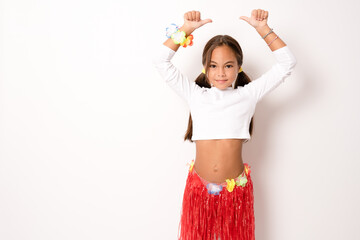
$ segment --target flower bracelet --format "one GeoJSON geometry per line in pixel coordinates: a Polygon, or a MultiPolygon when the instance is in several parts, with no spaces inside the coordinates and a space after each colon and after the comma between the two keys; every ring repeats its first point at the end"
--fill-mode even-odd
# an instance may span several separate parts
{"type": "Polygon", "coordinates": [[[175,44],[179,44],[185,48],[188,46],[192,46],[193,44],[193,35],[190,34],[190,35],[186,37],[186,33],[184,31],[180,31],[178,26],[175,24],[171,24],[170,26],[166,28],[166,34],[167,38],[171,38],[175,44]]]}

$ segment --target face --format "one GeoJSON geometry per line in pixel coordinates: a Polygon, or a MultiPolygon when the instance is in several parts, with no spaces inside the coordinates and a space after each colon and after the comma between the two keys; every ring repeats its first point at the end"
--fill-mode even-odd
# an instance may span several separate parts
{"type": "Polygon", "coordinates": [[[220,89],[225,89],[233,85],[231,84],[236,80],[240,66],[238,65],[235,54],[229,46],[224,45],[215,48],[212,53],[210,64],[209,68],[207,72],[207,77],[209,80],[211,85],[220,89]]]}

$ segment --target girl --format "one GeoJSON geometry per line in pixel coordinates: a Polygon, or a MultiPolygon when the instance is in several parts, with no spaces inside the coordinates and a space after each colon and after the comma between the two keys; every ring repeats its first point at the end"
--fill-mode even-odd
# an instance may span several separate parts
{"type": "Polygon", "coordinates": [[[253,188],[249,164],[243,163],[242,154],[242,145],[251,138],[252,130],[252,117],[255,111],[255,106],[264,96],[282,83],[291,73],[296,63],[296,59],[288,47],[273,31],[267,24],[268,12],[261,9],[253,9],[250,19],[245,16],[239,17],[254,28],[264,40],[271,50],[276,62],[271,69],[252,82],[241,68],[243,61],[242,49],[236,40],[227,35],[218,35],[209,40],[205,46],[202,57],[203,71],[193,83],[170,62],[179,46],[187,47],[192,45],[193,31],[213,20],[209,19],[202,20],[198,11],[191,11],[184,14],[184,24],[178,29],[175,25],[168,29],[168,38],[160,48],[154,63],[167,84],[188,103],[191,112],[185,139],[196,143],[196,157],[190,162],[183,198],[181,217],[179,228],[178,239],[194,240],[205,239],[218,239],[251,240],[255,239],[254,232],[255,228],[253,188]]]}

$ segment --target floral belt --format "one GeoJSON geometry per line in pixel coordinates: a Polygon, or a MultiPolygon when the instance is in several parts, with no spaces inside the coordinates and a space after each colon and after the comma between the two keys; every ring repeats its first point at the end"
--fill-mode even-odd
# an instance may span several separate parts
{"type": "MultiPolygon", "coordinates": [[[[243,173],[239,176],[235,178],[230,179],[226,179],[226,182],[218,184],[209,182],[199,176],[200,177],[202,181],[206,183],[206,187],[208,191],[209,194],[219,195],[223,188],[224,186],[230,192],[232,192],[235,186],[235,185],[239,187],[245,187],[248,181],[247,177],[251,172],[250,166],[246,163],[244,163],[244,169],[243,173]]],[[[192,172],[194,164],[194,159],[193,159],[190,164],[188,163],[187,165],[190,165],[189,170],[189,172],[192,172]]]]}

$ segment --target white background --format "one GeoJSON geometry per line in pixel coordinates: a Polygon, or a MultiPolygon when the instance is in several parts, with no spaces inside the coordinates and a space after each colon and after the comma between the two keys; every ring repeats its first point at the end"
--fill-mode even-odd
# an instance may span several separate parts
{"type": "Polygon", "coordinates": [[[360,130],[359,27],[359,2],[354,0],[342,1],[239,1],[190,0],[166,1],[65,0],[61,1],[37,0],[32,1],[2,0],[1,4],[0,121],[0,240],[91,239],[176,239],[183,193],[188,168],[186,164],[195,156],[195,144],[183,141],[189,117],[189,107],[163,81],[151,62],[154,47],[165,42],[165,28],[171,23],[183,24],[183,13],[189,10],[199,10],[204,18],[211,18],[213,22],[194,32],[194,46],[179,50],[173,60],[174,64],[193,80],[202,71],[201,54],[206,41],[216,34],[229,34],[238,40],[244,52],[243,70],[253,79],[270,69],[275,62],[270,50],[255,30],[238,17],[243,15],[250,16],[251,10],[259,8],[269,11],[268,24],[291,49],[297,59],[297,65],[291,76],[258,104],[254,118],[254,133],[251,141],[244,145],[243,160],[251,165],[255,199],[256,238],[261,240],[346,239],[360,239],[359,227],[360,177],[360,130]]]}

